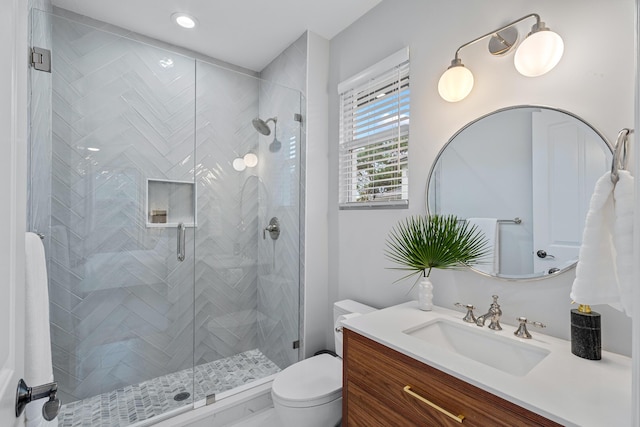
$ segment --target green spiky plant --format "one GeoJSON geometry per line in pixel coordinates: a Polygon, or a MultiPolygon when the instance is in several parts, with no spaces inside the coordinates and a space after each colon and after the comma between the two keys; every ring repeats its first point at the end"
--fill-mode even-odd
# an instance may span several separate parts
{"type": "Polygon", "coordinates": [[[408,271],[410,273],[397,280],[399,281],[415,275],[429,276],[433,268],[446,269],[456,269],[486,262],[486,258],[491,252],[485,235],[475,225],[471,225],[453,215],[411,216],[399,222],[390,232],[387,239],[385,254],[388,259],[402,266],[391,268],[399,270],[408,271]]]}

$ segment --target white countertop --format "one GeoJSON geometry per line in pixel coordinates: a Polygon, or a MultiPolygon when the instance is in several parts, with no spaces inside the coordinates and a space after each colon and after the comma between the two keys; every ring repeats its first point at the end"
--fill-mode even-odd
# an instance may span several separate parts
{"type": "Polygon", "coordinates": [[[528,327],[533,339],[521,339],[514,336],[515,326],[501,322],[503,331],[494,331],[463,322],[464,313],[435,306],[433,311],[422,311],[417,308],[417,302],[413,301],[360,316],[347,319],[343,325],[349,329],[411,357],[557,422],[569,426],[589,427],[614,426],[631,426],[631,358],[602,350],[602,359],[598,361],[582,359],[572,354],[570,342],[540,333],[538,328],[528,327]],[[488,334],[496,334],[506,338],[549,350],[550,354],[524,376],[515,376],[448,350],[436,346],[402,332],[437,319],[453,321],[488,334]]]}

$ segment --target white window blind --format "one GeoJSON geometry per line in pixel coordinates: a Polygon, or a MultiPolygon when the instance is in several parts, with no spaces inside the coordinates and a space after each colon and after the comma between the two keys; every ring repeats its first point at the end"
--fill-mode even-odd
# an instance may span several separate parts
{"type": "Polygon", "coordinates": [[[341,208],[404,207],[408,205],[408,186],[407,175],[409,132],[409,109],[410,99],[408,54],[405,50],[384,60],[355,77],[339,85],[340,97],[339,202],[341,208]]]}

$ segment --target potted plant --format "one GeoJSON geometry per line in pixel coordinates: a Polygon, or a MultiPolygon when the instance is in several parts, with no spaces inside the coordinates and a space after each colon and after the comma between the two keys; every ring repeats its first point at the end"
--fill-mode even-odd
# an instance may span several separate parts
{"type": "Polygon", "coordinates": [[[410,272],[397,281],[416,275],[421,275],[422,279],[419,285],[419,308],[423,310],[432,310],[432,286],[429,276],[433,268],[446,269],[458,269],[483,262],[486,256],[491,252],[487,239],[482,231],[453,215],[427,215],[409,217],[399,222],[390,232],[387,239],[385,254],[388,259],[402,266],[391,268],[410,272]]]}

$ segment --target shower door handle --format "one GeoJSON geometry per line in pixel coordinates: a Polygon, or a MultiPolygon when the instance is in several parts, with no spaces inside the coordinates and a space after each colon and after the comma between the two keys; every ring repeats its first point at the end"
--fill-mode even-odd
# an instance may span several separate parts
{"type": "Polygon", "coordinates": [[[186,227],[185,227],[184,223],[179,223],[177,227],[177,258],[180,262],[184,261],[185,257],[185,231],[186,227]]]}

